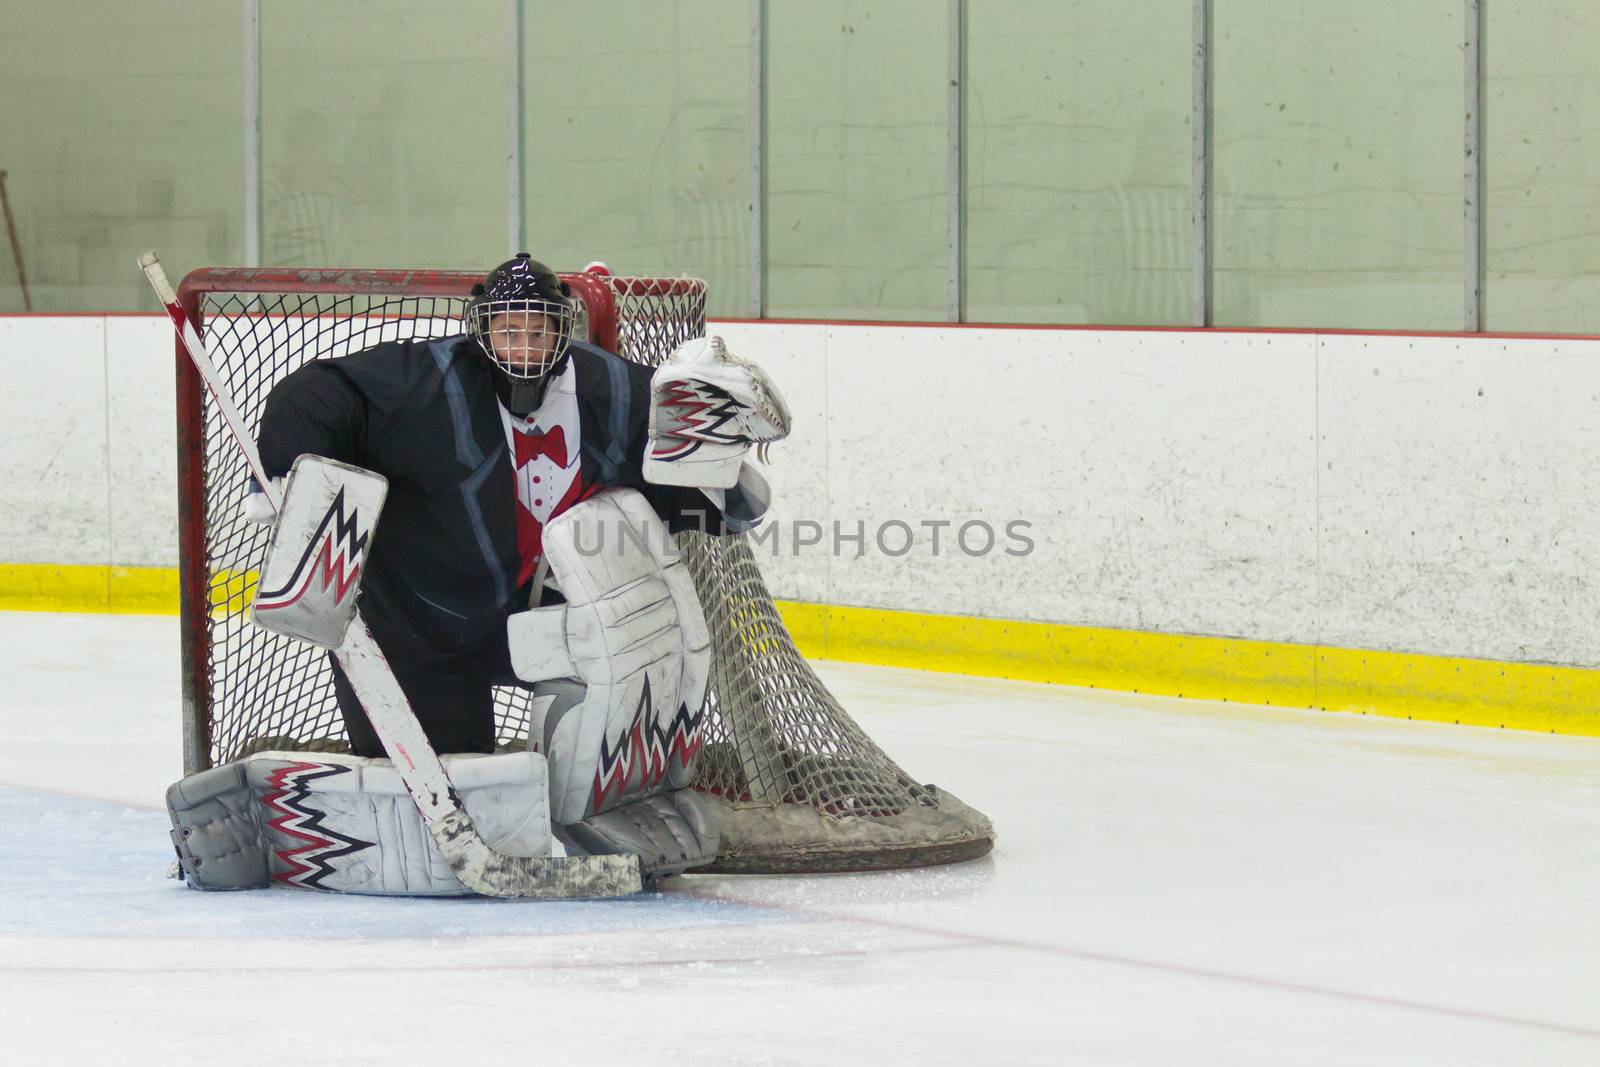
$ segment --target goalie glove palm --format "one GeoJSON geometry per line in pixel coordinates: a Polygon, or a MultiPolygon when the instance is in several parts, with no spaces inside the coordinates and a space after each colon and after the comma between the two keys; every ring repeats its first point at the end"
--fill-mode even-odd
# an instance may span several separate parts
{"type": "Polygon", "coordinates": [[[788,408],[773,382],[759,366],[731,355],[721,337],[695,338],[680,345],[652,379],[650,420],[644,466],[645,479],[655,484],[728,489],[737,482],[739,470],[752,445],[763,446],[786,437],[792,424],[788,408]]]}

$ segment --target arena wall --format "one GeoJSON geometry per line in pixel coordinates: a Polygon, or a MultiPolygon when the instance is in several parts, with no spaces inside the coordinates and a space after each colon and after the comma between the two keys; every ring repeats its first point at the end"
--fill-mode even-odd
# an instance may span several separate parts
{"type": "MultiPolygon", "coordinates": [[[[795,628],[818,654],[1055,681],[1600,734],[1600,523],[1600,339],[1313,332],[1037,328],[736,321],[716,324],[734,350],[769,366],[795,411],[795,436],[773,450],[774,519],[756,551],[795,628]]],[[[165,319],[143,315],[0,316],[0,371],[9,461],[0,472],[0,606],[172,611],[176,585],[173,345],[165,319]]]]}

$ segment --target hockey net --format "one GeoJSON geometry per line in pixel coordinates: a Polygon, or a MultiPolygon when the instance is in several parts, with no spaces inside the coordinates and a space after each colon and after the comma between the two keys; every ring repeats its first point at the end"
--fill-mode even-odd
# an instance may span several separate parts
{"type": "MultiPolygon", "coordinates": [[[[717,815],[724,841],[713,871],[761,873],[913,867],[967,859],[989,852],[994,836],[989,820],[945,791],[914,781],[870,739],[827,690],[793,643],[744,538],[688,534],[678,537],[712,632],[712,667],[705,736],[694,785],[717,815]]],[[[322,650],[252,626],[247,613],[270,530],[245,520],[240,507],[248,477],[242,459],[180,346],[178,358],[180,559],[182,596],[185,773],[267,749],[338,751],[347,748],[329,671],[322,650]]],[[[478,275],[450,272],[206,269],[190,273],[179,295],[247,423],[254,430],[271,387],[304,362],[356,352],[383,341],[459,334],[465,299],[478,275]]],[[[683,340],[703,334],[706,288],[701,280],[615,277],[597,272],[566,276],[580,302],[578,335],[637,362],[655,366],[683,340]]],[[[506,748],[526,746],[531,693],[507,687],[496,691],[497,741],[506,748]]]]}

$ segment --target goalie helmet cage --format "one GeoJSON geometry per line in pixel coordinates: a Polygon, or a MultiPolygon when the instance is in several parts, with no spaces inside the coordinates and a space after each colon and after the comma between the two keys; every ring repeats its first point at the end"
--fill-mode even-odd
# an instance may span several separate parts
{"type": "MultiPolygon", "coordinates": [[[[950,794],[911,779],[856,725],[798,653],[742,536],[720,538],[690,533],[678,538],[712,632],[712,663],[704,737],[694,785],[718,818],[724,844],[711,871],[767,873],[905,868],[972,859],[991,850],[994,834],[988,819],[950,794]]],[[[184,765],[186,774],[266,749],[341,751],[347,747],[323,651],[249,624],[248,607],[270,530],[245,520],[240,509],[249,473],[180,342],[177,392],[184,765]]],[[[464,272],[228,268],[195,270],[184,279],[178,294],[252,433],[272,385],[309,360],[356,352],[382,341],[463,333],[461,316],[476,275],[464,272]]],[[[698,279],[617,277],[597,271],[564,275],[579,302],[577,335],[641,364],[658,365],[681,341],[704,334],[706,284],[698,279]]],[[[526,745],[531,693],[507,687],[496,691],[496,739],[503,748],[526,745]]]]}

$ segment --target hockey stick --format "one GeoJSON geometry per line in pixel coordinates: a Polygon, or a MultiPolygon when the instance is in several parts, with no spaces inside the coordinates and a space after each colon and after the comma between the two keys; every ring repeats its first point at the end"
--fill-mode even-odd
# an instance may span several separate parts
{"type": "MultiPolygon", "coordinates": [[[[465,811],[435,751],[420,726],[383,653],[358,611],[341,645],[334,653],[432,836],[458,880],[470,891],[489,896],[538,898],[542,899],[617,896],[640,891],[642,884],[638,858],[631,855],[568,857],[515,857],[494,851],[483,839],[465,811]]],[[[139,264],[160,299],[198,373],[213,398],[250,471],[276,513],[281,508],[281,491],[268,478],[253,438],[193,325],[184,311],[154,252],[140,256],[139,264]]]]}

